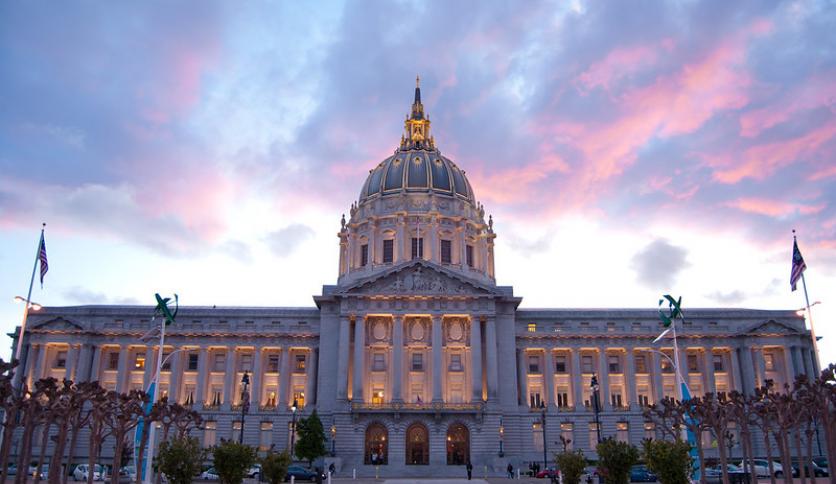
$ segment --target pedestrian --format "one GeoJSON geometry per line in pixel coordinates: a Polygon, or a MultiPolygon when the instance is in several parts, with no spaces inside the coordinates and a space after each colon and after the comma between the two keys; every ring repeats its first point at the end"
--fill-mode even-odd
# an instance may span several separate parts
{"type": "Polygon", "coordinates": [[[508,478],[511,479],[513,479],[513,467],[511,463],[509,463],[507,467],[508,478]]]}
{"type": "Polygon", "coordinates": [[[333,462],[329,465],[329,471],[332,477],[333,476],[335,475],[335,466],[333,462]]]}
{"type": "Polygon", "coordinates": [[[466,465],[467,477],[468,480],[471,480],[472,476],[472,471],[473,467],[470,461],[468,461],[466,465]]]}

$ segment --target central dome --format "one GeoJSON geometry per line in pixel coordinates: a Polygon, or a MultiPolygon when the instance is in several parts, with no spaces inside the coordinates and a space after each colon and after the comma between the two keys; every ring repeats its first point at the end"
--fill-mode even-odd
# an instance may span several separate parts
{"type": "Polygon", "coordinates": [[[393,155],[384,160],[371,170],[364,184],[359,197],[360,203],[372,198],[413,192],[418,193],[430,193],[465,200],[475,205],[475,200],[471,186],[465,176],[465,172],[458,167],[448,158],[442,156],[430,134],[430,123],[429,116],[425,116],[421,98],[420,88],[416,79],[415,96],[410,115],[405,120],[405,133],[398,148],[393,155]]]}

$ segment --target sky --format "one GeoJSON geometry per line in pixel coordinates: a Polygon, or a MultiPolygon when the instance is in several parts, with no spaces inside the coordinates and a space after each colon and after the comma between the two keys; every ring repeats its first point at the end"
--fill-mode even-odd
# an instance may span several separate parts
{"type": "MultiPolygon", "coordinates": [[[[810,294],[823,362],[836,362],[836,298],[836,196],[836,5],[826,1],[514,2],[440,1],[212,2],[1,2],[0,14],[0,302],[0,329],[9,333],[21,321],[22,307],[11,300],[27,291],[41,227],[45,221],[49,270],[42,289],[37,281],[31,299],[43,305],[152,304],[154,292],[178,294],[185,305],[313,306],[312,296],[337,280],[339,218],[357,198],[368,171],[397,148],[417,74],[438,147],[466,171],[476,196],[495,220],[497,283],[513,286],[524,307],[655,307],[661,294],[682,295],[684,307],[802,308],[804,291],[790,292],[792,229],[797,229],[810,294]]],[[[11,339],[5,339],[0,356],[9,358],[11,339]]]]}

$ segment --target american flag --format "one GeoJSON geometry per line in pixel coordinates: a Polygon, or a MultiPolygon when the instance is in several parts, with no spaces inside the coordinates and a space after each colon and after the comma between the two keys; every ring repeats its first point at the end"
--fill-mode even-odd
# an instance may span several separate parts
{"type": "Polygon", "coordinates": [[[48,271],[49,268],[48,263],[45,245],[45,240],[43,232],[40,243],[39,255],[40,267],[40,279],[41,287],[43,287],[43,283],[44,277],[48,271]]]}
{"type": "Polygon", "coordinates": [[[801,278],[803,273],[807,267],[798,247],[796,240],[794,236],[793,253],[791,275],[790,282],[792,291],[796,290],[797,281],[801,278]]]}

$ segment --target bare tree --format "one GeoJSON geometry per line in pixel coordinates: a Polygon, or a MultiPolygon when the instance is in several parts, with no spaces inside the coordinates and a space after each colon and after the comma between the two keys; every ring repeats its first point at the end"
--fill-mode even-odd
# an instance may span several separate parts
{"type": "Polygon", "coordinates": [[[19,394],[13,387],[13,381],[14,369],[18,363],[8,363],[0,359],[0,407],[4,413],[2,422],[3,430],[3,438],[0,444],[0,482],[5,482],[7,477],[8,462],[11,449],[12,439],[17,427],[18,412],[20,403],[19,394]]]}
{"type": "Polygon", "coordinates": [[[132,389],[127,393],[108,392],[106,398],[108,402],[106,407],[112,411],[105,414],[103,421],[104,426],[108,428],[115,441],[115,447],[112,468],[112,478],[117,480],[121,469],[122,454],[126,438],[137,425],[140,417],[144,414],[144,406],[149,400],[147,393],[141,390],[132,389]]]}

